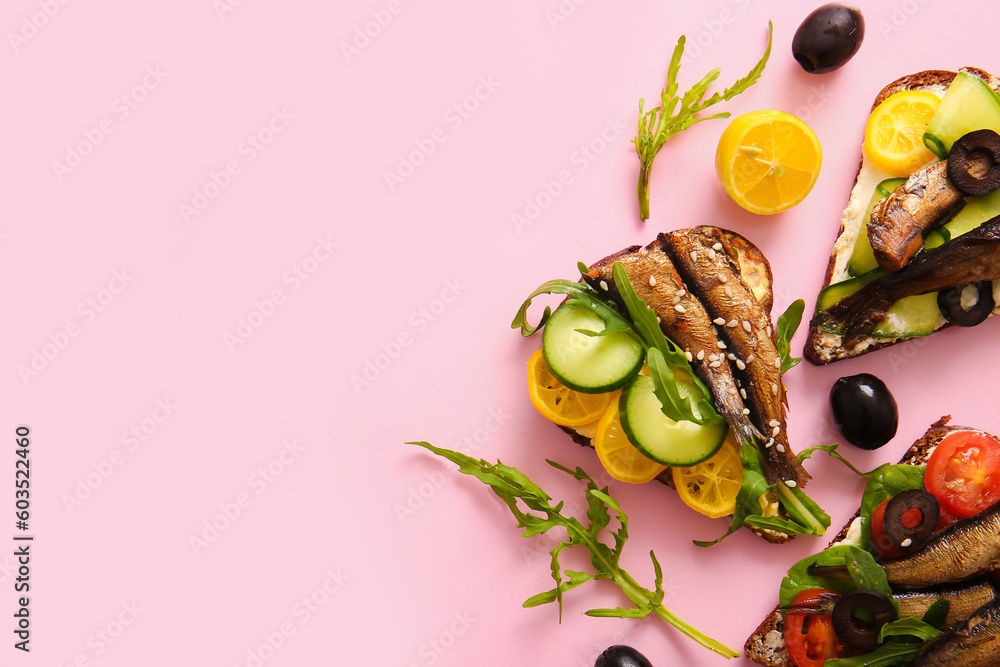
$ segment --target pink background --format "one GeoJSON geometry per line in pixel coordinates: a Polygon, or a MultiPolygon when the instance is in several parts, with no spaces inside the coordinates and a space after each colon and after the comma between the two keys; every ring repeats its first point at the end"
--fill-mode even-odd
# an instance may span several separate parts
{"type": "MultiPolygon", "coordinates": [[[[4,331],[2,386],[6,471],[0,474],[0,543],[1,664],[59,665],[530,665],[590,666],[606,645],[627,641],[659,666],[724,663],[659,622],[586,618],[585,609],[624,603],[614,589],[596,583],[568,593],[561,625],[554,605],[522,610],[522,600],[549,587],[548,536],[526,540],[486,487],[404,440],[423,439],[515,465],[579,508],[582,488],[544,463],[545,457],[599,473],[598,461],[537,415],[525,396],[524,363],[539,341],[523,339],[508,326],[522,298],[546,279],[574,277],[575,266],[677,227],[710,222],[740,231],[766,251],[775,272],[776,311],[802,296],[811,311],[857,164],[866,113],[880,87],[903,73],[969,65],[1000,72],[995,50],[977,22],[992,11],[990,2],[862,2],[869,33],[855,60],[835,74],[807,76],[790,57],[790,38],[812,3],[745,0],[509,3],[186,0],[175,2],[12,0],[3,9],[5,106],[0,258],[4,331]],[[774,20],[774,52],[761,82],[723,108],[736,114],[763,108],[784,109],[808,121],[824,146],[824,165],[813,194],[786,214],[760,219],[735,207],[717,185],[712,158],[724,121],[700,124],[667,145],[653,169],[651,221],[638,222],[633,145],[638,97],[656,99],[676,37],[686,32],[692,45],[680,76],[684,89],[716,65],[726,85],[744,74],[762,53],[768,19],[774,20]],[[14,650],[14,429],[20,423],[32,427],[31,654],[14,650]]],[[[722,533],[726,523],[694,515],[665,487],[610,484],[632,519],[625,561],[642,584],[652,584],[649,549],[664,563],[668,608],[738,650],[776,600],[779,579],[791,563],[826,544],[829,535],[772,547],[745,531],[706,551],[690,543],[722,533]]],[[[995,410],[997,322],[823,368],[803,364],[788,374],[791,440],[797,449],[836,441],[826,401],[838,376],[871,370],[887,382],[901,405],[899,436],[878,453],[848,452],[862,469],[896,458],[939,415],[1000,432],[995,410]]],[[[857,507],[861,482],[822,456],[811,462],[811,494],[833,515],[832,535],[857,507]]]]}

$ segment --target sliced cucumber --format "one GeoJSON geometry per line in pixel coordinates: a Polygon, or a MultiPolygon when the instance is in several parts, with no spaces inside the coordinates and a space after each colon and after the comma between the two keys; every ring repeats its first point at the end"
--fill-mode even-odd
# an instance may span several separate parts
{"type": "Polygon", "coordinates": [[[645,351],[642,345],[627,332],[619,331],[605,335],[590,335],[582,331],[598,333],[605,329],[605,324],[593,311],[578,303],[566,303],[556,309],[546,324],[543,334],[543,354],[554,376],[567,387],[583,393],[602,393],[623,387],[634,377],[642,365],[645,357],[645,351]]]}
{"type": "Polygon", "coordinates": [[[953,143],[967,133],[974,130],[988,128],[1000,132],[1000,98],[982,79],[971,73],[963,70],[958,72],[945,94],[925,132],[924,144],[941,159],[946,159],[953,143]]]}
{"type": "Polygon", "coordinates": [[[902,178],[893,178],[885,180],[878,184],[873,194],[863,219],[848,265],[848,272],[855,277],[863,275],[879,267],[874,256],[867,230],[869,221],[873,210],[876,204],[887,196],[907,179],[902,178]]]}
{"type": "MultiPolygon", "coordinates": [[[[654,393],[654,385],[651,377],[639,374],[623,392],[619,400],[620,417],[623,430],[632,444],[649,458],[665,465],[686,467],[694,465],[709,458],[719,450],[729,429],[725,422],[702,425],[687,421],[674,421],[663,415],[661,403],[654,393]]],[[[679,392],[686,397],[700,392],[689,375],[681,371],[675,371],[679,392]]]]}
{"type": "MultiPolygon", "coordinates": [[[[925,336],[933,332],[940,318],[940,310],[937,304],[937,292],[906,297],[893,304],[887,312],[887,319],[873,331],[872,338],[905,338],[925,336]]],[[[866,274],[832,285],[821,291],[817,304],[817,313],[825,310],[884,274],[878,268],[866,274]]],[[[836,332],[836,328],[823,328],[836,332]]]]}
{"type": "Polygon", "coordinates": [[[973,230],[985,222],[1000,214],[1000,189],[991,193],[973,198],[943,226],[950,234],[949,238],[953,238],[973,230]]]}

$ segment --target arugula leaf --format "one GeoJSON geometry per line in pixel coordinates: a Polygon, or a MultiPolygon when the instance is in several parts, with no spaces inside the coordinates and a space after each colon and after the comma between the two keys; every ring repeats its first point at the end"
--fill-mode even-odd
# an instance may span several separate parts
{"type": "MultiPolygon", "coordinates": [[[[942,631],[921,619],[911,618],[904,618],[885,624],[881,629],[879,639],[882,644],[874,651],[855,657],[827,660],[826,667],[893,667],[911,664],[911,660],[923,647],[926,642],[940,635],[942,631]]],[[[937,601],[947,605],[946,599],[937,601]]]]}
{"type": "Polygon", "coordinates": [[[805,303],[801,298],[792,303],[778,319],[776,324],[777,348],[782,364],[781,373],[783,374],[799,363],[802,359],[790,357],[790,342],[801,321],[805,303]]]}
{"type": "Polygon", "coordinates": [[[713,69],[689,90],[679,97],[677,79],[686,40],[685,35],[680,37],[672,55],[667,74],[667,86],[662,90],[660,98],[661,105],[647,112],[644,110],[645,100],[640,98],[637,135],[633,140],[641,164],[637,187],[640,209],[640,218],[644,221],[649,218],[649,184],[653,160],[669,138],[701,121],[727,118],[731,115],[727,112],[699,117],[699,113],[720,102],[729,100],[753,85],[762,74],[771,51],[773,27],[769,20],[769,34],[767,47],[762,57],[746,76],[736,81],[732,86],[703,99],[709,87],[722,74],[719,68],[713,69]]]}
{"type": "Polygon", "coordinates": [[[600,298],[594,290],[584,283],[560,279],[545,282],[528,296],[519,309],[510,325],[512,329],[520,328],[522,336],[529,337],[542,328],[551,316],[552,310],[550,306],[545,306],[544,311],[537,325],[531,325],[528,321],[527,312],[534,298],[542,294],[560,294],[567,295],[570,301],[581,304],[593,311],[605,324],[605,329],[597,335],[606,335],[619,331],[625,331],[635,334],[634,330],[628,321],[621,314],[600,298]]]}
{"type": "Polygon", "coordinates": [[[861,589],[875,590],[891,597],[891,592],[884,569],[880,566],[868,552],[854,545],[837,545],[799,561],[788,570],[787,576],[783,578],[779,591],[779,605],[784,606],[789,605],[797,594],[803,590],[814,588],[823,588],[841,593],[845,593],[861,589]],[[847,566],[847,574],[851,577],[851,581],[814,575],[808,571],[813,564],[823,566],[847,566]]]}
{"type": "Polygon", "coordinates": [[[563,593],[591,580],[607,579],[617,584],[634,606],[625,608],[595,609],[586,612],[589,616],[631,618],[639,618],[655,614],[701,645],[727,658],[738,657],[739,653],[699,631],[663,606],[662,568],[651,550],[650,555],[654,569],[654,590],[642,586],[620,566],[620,558],[628,537],[628,517],[618,502],[609,495],[607,487],[599,489],[595,481],[579,467],[573,470],[552,461],[546,461],[552,466],[586,483],[587,513],[588,523],[585,527],[576,517],[562,515],[563,501],[553,505],[551,498],[537,485],[521,472],[498,461],[494,464],[420,441],[408,443],[420,446],[457,464],[460,472],[474,476],[487,485],[508,507],[527,537],[558,527],[566,530],[566,539],[560,542],[550,551],[552,576],[556,586],[525,601],[525,608],[557,601],[561,620],[563,593]],[[582,547],[589,550],[593,573],[563,570],[559,559],[563,551],[573,547],[582,547]],[[618,523],[617,530],[609,530],[612,512],[618,523]],[[602,538],[605,533],[610,533],[614,546],[609,546],[602,538]]]}

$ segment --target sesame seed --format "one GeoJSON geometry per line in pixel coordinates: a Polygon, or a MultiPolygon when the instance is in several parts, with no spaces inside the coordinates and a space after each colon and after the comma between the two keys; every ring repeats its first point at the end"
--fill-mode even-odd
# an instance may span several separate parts
{"type": "Polygon", "coordinates": [[[731,353],[730,353],[726,355],[729,360],[732,361],[736,361],[737,359],[735,354],[731,353]]]}
{"type": "Polygon", "coordinates": [[[731,287],[727,284],[725,287],[725,291],[724,289],[726,295],[731,298],[733,295],[731,287]]]}
{"type": "Polygon", "coordinates": [[[714,361],[712,362],[719,360],[719,355],[715,354],[710,354],[708,357],[709,361],[714,361]]]}
{"type": "Polygon", "coordinates": [[[714,320],[713,319],[714,324],[719,325],[724,325],[726,322],[725,318],[719,317],[714,320]]]}
{"type": "Polygon", "coordinates": [[[740,393],[741,393],[742,398],[746,400],[747,398],[747,394],[745,389],[741,389],[740,393]]]}
{"type": "Polygon", "coordinates": [[[773,383],[772,386],[772,392],[776,397],[778,394],[778,387],[777,383],[773,383]]]}
{"type": "Polygon", "coordinates": [[[735,396],[737,393],[737,389],[736,391],[735,387],[729,387],[727,390],[728,393],[735,396]]]}
{"type": "Polygon", "coordinates": [[[772,329],[770,325],[766,328],[766,333],[768,337],[772,337],[772,329]]]}
{"type": "Polygon", "coordinates": [[[752,354],[751,354],[747,357],[746,362],[748,364],[749,364],[753,362],[755,358],[756,357],[752,354]]]}
{"type": "Polygon", "coordinates": [[[779,435],[780,431],[781,431],[780,426],[774,426],[772,432],[772,436],[776,437],[777,436],[779,435]]]}
{"type": "Polygon", "coordinates": [[[797,484],[794,480],[786,480],[785,483],[789,488],[794,488],[798,485],[797,484]]]}
{"type": "Polygon", "coordinates": [[[717,345],[719,349],[726,349],[726,347],[727,347],[725,342],[720,340],[720,341],[717,342],[717,345]]]}
{"type": "Polygon", "coordinates": [[[649,279],[649,283],[650,287],[655,287],[656,283],[656,279],[654,275],[650,275],[649,279]]]}
{"type": "Polygon", "coordinates": [[[608,291],[608,285],[606,281],[605,280],[601,280],[599,284],[602,290],[607,291],[608,291]]]}
{"type": "Polygon", "coordinates": [[[697,359],[700,361],[704,360],[705,356],[705,350],[700,350],[697,355],[697,359]]]}
{"type": "Polygon", "coordinates": [[[776,448],[779,453],[783,453],[785,452],[785,448],[781,443],[777,444],[776,448]]]}
{"type": "Polygon", "coordinates": [[[683,289],[678,290],[677,294],[683,297],[685,294],[686,296],[686,290],[682,288],[683,289]]]}
{"type": "Polygon", "coordinates": [[[726,325],[730,328],[734,328],[738,325],[738,321],[735,319],[729,321],[726,325]]]}
{"type": "Polygon", "coordinates": [[[673,305],[679,304],[681,300],[681,296],[678,294],[673,297],[672,302],[673,305]]]}
{"type": "Polygon", "coordinates": [[[746,364],[741,360],[737,359],[736,362],[737,368],[742,371],[746,369],[746,364]]]}
{"type": "Polygon", "coordinates": [[[750,414],[750,410],[747,408],[743,408],[742,412],[744,415],[748,415],[750,414]]]}
{"type": "Polygon", "coordinates": [[[709,258],[714,260],[716,256],[716,251],[713,249],[709,249],[708,253],[709,257],[709,258]]]}
{"type": "Polygon", "coordinates": [[[765,445],[765,448],[770,448],[774,443],[774,439],[772,438],[768,440],[765,445]]]}
{"type": "Polygon", "coordinates": [[[693,250],[692,250],[690,254],[690,255],[692,262],[697,262],[697,252],[693,250]]]}
{"type": "Polygon", "coordinates": [[[661,323],[662,321],[660,316],[658,314],[656,318],[657,322],[657,323],[661,323]]]}
{"type": "Polygon", "coordinates": [[[780,357],[775,359],[774,364],[775,368],[779,370],[780,370],[782,365],[780,357]]]}
{"type": "Polygon", "coordinates": [[[721,242],[716,242],[712,247],[713,249],[717,251],[721,251],[723,248],[723,246],[721,242]]]}
{"type": "Polygon", "coordinates": [[[693,362],[693,356],[691,352],[689,351],[685,351],[685,356],[686,356],[688,363],[693,362]]]}
{"type": "Polygon", "coordinates": [[[717,360],[709,363],[709,367],[713,368],[717,368],[721,367],[722,363],[722,362],[717,360]]]}
{"type": "Polygon", "coordinates": [[[769,426],[772,427],[780,426],[780,422],[777,420],[772,420],[769,422],[769,426]]]}
{"type": "Polygon", "coordinates": [[[910,538],[905,538],[900,544],[901,547],[906,548],[911,546],[912,544],[912,539],[910,538]]]}
{"type": "Polygon", "coordinates": [[[749,334],[752,330],[751,323],[750,325],[749,321],[743,320],[742,325],[743,329],[749,334]]]}
{"type": "Polygon", "coordinates": [[[686,313],[686,309],[681,305],[679,303],[674,305],[674,309],[679,313],[686,313]]]}
{"type": "Polygon", "coordinates": [[[719,272],[718,277],[719,281],[724,284],[728,281],[728,277],[725,275],[719,272]]]}

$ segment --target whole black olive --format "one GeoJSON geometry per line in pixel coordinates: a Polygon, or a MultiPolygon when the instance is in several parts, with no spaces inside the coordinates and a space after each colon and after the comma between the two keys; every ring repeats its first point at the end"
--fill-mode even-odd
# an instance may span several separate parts
{"type": "Polygon", "coordinates": [[[899,493],[887,503],[884,513],[884,531],[894,545],[905,549],[915,549],[925,543],[934,534],[940,519],[940,505],[935,496],[922,489],[911,489],[899,493]],[[910,522],[903,517],[912,510],[916,510],[920,516],[919,522],[912,526],[905,525],[910,522]]]}
{"type": "Polygon", "coordinates": [[[898,424],[898,406],[893,396],[882,380],[870,374],[863,373],[857,375],[842,377],[835,382],[830,393],[830,402],[835,423],[846,440],[857,447],[868,450],[877,449],[892,439],[896,432],[898,424]]]}
{"type": "Polygon", "coordinates": [[[595,667],[653,667],[648,659],[632,647],[623,645],[614,645],[605,650],[598,658],[595,663],[595,667]]]}
{"type": "Polygon", "coordinates": [[[897,614],[891,600],[883,594],[872,590],[859,590],[843,596],[834,606],[832,614],[832,623],[837,636],[845,645],[864,651],[871,651],[879,646],[878,638],[882,625],[896,619],[897,614]],[[862,609],[867,610],[874,619],[874,623],[860,622],[855,613],[862,609]]]}
{"type": "Polygon", "coordinates": [[[857,7],[841,3],[829,3],[818,8],[808,15],[795,32],[791,43],[793,55],[805,71],[812,73],[825,73],[838,69],[851,59],[859,49],[863,40],[865,28],[863,15],[857,7]]]}
{"type": "Polygon", "coordinates": [[[937,300],[940,311],[947,321],[953,325],[967,327],[975,326],[983,322],[991,313],[995,305],[992,282],[987,280],[975,284],[977,301],[967,309],[962,305],[962,294],[967,286],[958,286],[940,291],[937,300]]]}

